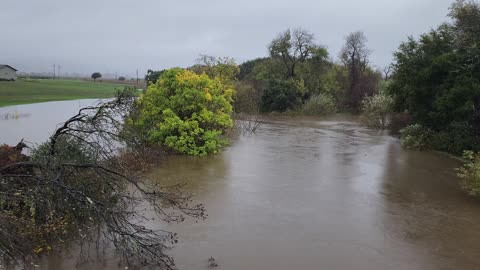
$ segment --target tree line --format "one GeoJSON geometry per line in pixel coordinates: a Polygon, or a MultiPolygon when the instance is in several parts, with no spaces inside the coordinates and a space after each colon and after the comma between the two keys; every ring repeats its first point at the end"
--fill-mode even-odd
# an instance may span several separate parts
{"type": "Polygon", "coordinates": [[[240,65],[240,71],[237,77],[238,81],[237,87],[236,106],[237,111],[281,112],[290,111],[295,111],[307,114],[320,114],[338,111],[346,111],[359,112],[362,99],[377,92],[381,78],[381,73],[373,68],[369,61],[371,51],[367,46],[367,37],[360,31],[349,34],[345,39],[345,44],[337,62],[332,61],[328,50],[323,46],[317,43],[313,34],[305,29],[298,28],[292,30],[288,29],[278,35],[267,45],[269,56],[248,61],[240,65]]]}
{"type": "MultiPolygon", "coordinates": [[[[186,69],[199,74],[205,74],[211,78],[215,77],[215,69],[231,82],[235,91],[233,98],[233,110],[238,113],[250,113],[289,112],[310,115],[316,115],[342,111],[361,113],[363,122],[370,126],[390,129],[393,134],[401,133],[403,145],[411,148],[424,149],[432,148],[461,155],[464,150],[480,150],[479,134],[480,127],[480,15],[478,1],[457,0],[450,8],[448,15],[451,22],[446,22],[417,38],[411,37],[400,44],[394,55],[394,61],[382,70],[375,68],[370,61],[373,51],[369,49],[367,37],[360,31],[351,33],[345,37],[345,41],[337,60],[333,60],[327,49],[318,42],[312,33],[304,29],[288,29],[280,33],[267,44],[268,56],[250,60],[238,65],[231,59],[201,56],[196,65],[186,69]]],[[[163,72],[150,70],[145,81],[156,82],[163,72]]]]}

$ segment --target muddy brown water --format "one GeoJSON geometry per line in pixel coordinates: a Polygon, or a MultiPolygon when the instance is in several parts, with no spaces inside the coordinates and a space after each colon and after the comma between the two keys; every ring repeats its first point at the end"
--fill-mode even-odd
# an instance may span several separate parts
{"type": "MultiPolygon", "coordinates": [[[[469,198],[460,191],[454,169],[461,163],[440,153],[409,151],[402,149],[397,139],[384,133],[363,128],[352,115],[337,115],[323,118],[270,118],[255,135],[238,137],[220,154],[204,158],[174,157],[167,160],[151,172],[152,179],[167,184],[182,182],[187,184],[187,190],[195,194],[195,200],[207,204],[208,218],[197,223],[191,220],[167,227],[180,235],[179,242],[171,253],[180,269],[208,269],[207,259],[213,256],[221,269],[241,270],[250,269],[273,269],[277,270],[310,269],[480,269],[480,201],[469,198]]],[[[74,257],[51,256],[42,262],[41,269],[72,269],[75,265],[74,257]]],[[[83,265],[78,269],[118,269],[114,259],[103,264],[83,265]]],[[[3,128],[10,125],[3,121],[0,141],[6,137],[3,128]]],[[[56,108],[52,102],[50,108],[56,108]]]]}

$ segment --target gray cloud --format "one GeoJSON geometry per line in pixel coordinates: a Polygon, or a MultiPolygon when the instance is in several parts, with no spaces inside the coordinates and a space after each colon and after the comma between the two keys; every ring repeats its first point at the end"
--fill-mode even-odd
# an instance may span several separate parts
{"type": "Polygon", "coordinates": [[[175,1],[153,0],[84,0],[80,1],[68,0],[3,0],[0,16],[0,23],[4,26],[0,35],[0,62],[14,65],[22,71],[33,72],[42,72],[50,70],[52,64],[60,64],[63,72],[89,73],[96,71],[124,74],[133,74],[138,67],[143,72],[150,67],[155,69],[191,65],[199,54],[234,57],[238,62],[267,55],[266,46],[272,38],[288,27],[302,27],[314,33],[318,43],[327,46],[332,57],[336,58],[346,35],[352,31],[363,30],[369,39],[369,47],[373,49],[372,62],[378,66],[384,66],[392,60],[392,53],[407,36],[423,33],[445,21],[452,0],[266,0],[203,0],[179,0],[175,1]]]}

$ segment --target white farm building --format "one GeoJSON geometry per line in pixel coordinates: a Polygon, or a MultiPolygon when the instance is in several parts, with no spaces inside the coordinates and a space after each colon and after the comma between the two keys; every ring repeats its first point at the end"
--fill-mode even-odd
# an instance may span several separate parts
{"type": "Polygon", "coordinates": [[[16,72],[18,70],[8,65],[1,65],[0,63],[0,80],[7,80],[12,81],[17,79],[16,72]]]}

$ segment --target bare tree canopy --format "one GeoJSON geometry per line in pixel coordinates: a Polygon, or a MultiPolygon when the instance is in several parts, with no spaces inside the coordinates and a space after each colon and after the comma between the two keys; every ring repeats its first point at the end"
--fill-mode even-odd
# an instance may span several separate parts
{"type": "Polygon", "coordinates": [[[366,45],[367,39],[364,33],[360,31],[357,31],[349,34],[345,39],[345,44],[340,53],[340,59],[344,65],[348,69],[349,77],[349,88],[347,94],[347,106],[355,110],[359,108],[361,101],[365,96],[374,94],[376,82],[378,80],[377,76],[368,70],[369,64],[369,57],[372,52],[366,45]]]}
{"type": "Polygon", "coordinates": [[[384,79],[386,80],[390,79],[390,75],[393,69],[393,65],[391,64],[386,66],[385,66],[382,71],[383,73],[384,79]]]}
{"type": "Polygon", "coordinates": [[[364,69],[368,66],[369,62],[369,56],[371,55],[372,51],[368,49],[366,44],[368,40],[365,35],[362,31],[358,31],[349,34],[345,39],[345,44],[340,53],[340,58],[342,62],[345,66],[351,67],[353,66],[360,67],[364,69]]]}

